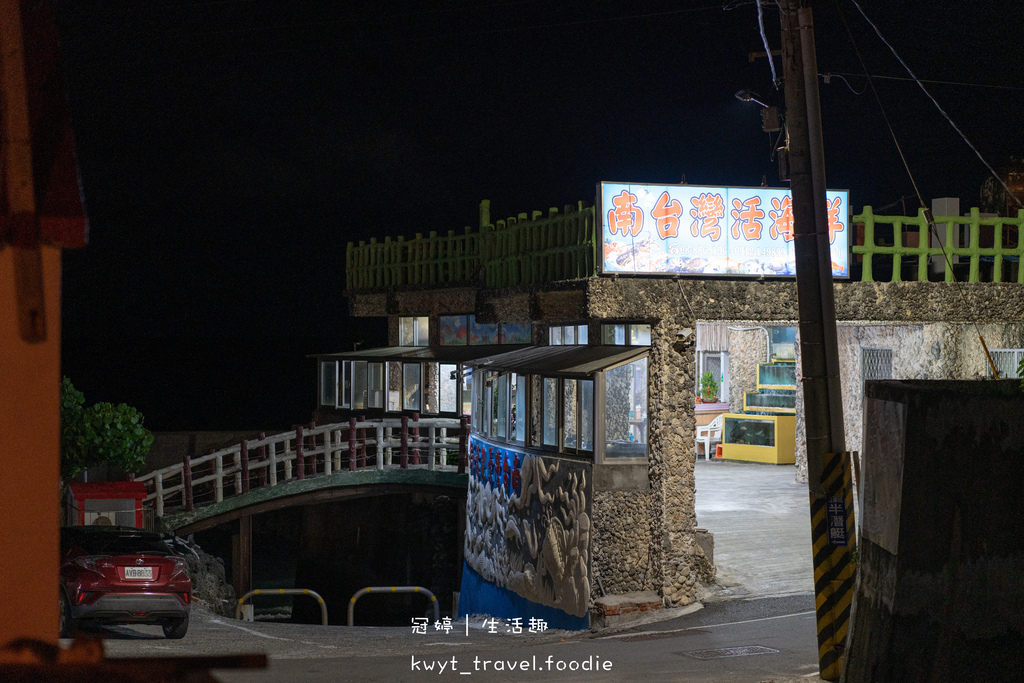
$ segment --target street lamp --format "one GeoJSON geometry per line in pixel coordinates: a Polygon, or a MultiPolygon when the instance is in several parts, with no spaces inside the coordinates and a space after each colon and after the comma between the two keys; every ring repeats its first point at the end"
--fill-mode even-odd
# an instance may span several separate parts
{"type": "Polygon", "coordinates": [[[760,96],[748,89],[743,89],[735,92],[735,97],[741,101],[746,102],[753,102],[766,109],[770,107],[756,98],[760,96]]]}

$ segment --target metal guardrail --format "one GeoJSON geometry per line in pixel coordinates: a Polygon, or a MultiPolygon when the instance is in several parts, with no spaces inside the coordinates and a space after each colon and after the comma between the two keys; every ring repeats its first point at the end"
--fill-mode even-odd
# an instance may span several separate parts
{"type": "Polygon", "coordinates": [[[419,586],[394,586],[392,587],[369,587],[363,588],[353,594],[349,602],[347,624],[350,627],[354,625],[354,609],[357,600],[364,595],[372,592],[383,593],[417,593],[425,595],[429,597],[433,606],[435,622],[440,620],[439,606],[435,595],[427,589],[419,586]]]}
{"type": "MultiPolygon", "coordinates": [[[[241,619],[241,614],[242,606],[245,600],[253,596],[262,594],[269,595],[273,594],[278,595],[298,595],[300,594],[309,595],[316,598],[321,608],[322,621],[322,625],[328,626],[328,615],[326,605],[322,597],[314,591],[307,589],[256,589],[248,592],[238,599],[235,609],[235,619],[241,619]]],[[[351,620],[351,610],[350,612],[350,622],[351,620]]]]}

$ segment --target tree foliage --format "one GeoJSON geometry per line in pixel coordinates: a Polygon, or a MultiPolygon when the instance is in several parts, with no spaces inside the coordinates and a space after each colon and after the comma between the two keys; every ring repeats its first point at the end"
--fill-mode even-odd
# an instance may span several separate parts
{"type": "Polygon", "coordinates": [[[98,403],[86,408],[84,395],[74,387],[70,379],[66,377],[62,381],[61,404],[61,470],[63,478],[72,478],[90,466],[101,465],[110,465],[127,472],[133,472],[142,468],[153,441],[153,434],[143,426],[144,416],[134,408],[125,404],[98,403]]]}

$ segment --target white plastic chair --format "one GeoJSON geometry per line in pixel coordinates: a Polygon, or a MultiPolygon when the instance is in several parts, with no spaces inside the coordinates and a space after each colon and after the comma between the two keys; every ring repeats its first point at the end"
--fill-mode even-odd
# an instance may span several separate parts
{"type": "MultiPolygon", "coordinates": [[[[718,415],[710,424],[696,427],[696,440],[697,444],[704,442],[705,459],[710,459],[710,450],[712,442],[721,442],[722,438],[723,420],[723,415],[718,415]]],[[[699,457],[699,448],[695,447],[697,456],[699,457]]]]}

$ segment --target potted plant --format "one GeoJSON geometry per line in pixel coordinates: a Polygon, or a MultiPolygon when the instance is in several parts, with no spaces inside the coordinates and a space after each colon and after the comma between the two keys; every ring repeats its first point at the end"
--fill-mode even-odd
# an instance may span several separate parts
{"type": "Polygon", "coordinates": [[[701,398],[703,403],[712,403],[716,402],[719,385],[711,371],[706,371],[701,378],[701,398]]]}

